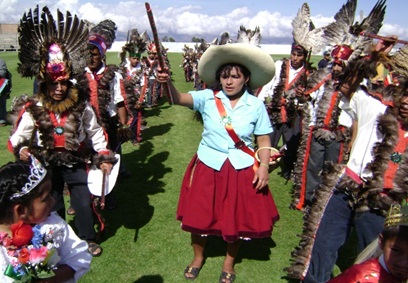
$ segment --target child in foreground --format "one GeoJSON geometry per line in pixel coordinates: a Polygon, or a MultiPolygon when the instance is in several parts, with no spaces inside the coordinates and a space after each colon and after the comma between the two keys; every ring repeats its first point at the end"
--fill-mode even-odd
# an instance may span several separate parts
{"type": "Polygon", "coordinates": [[[378,257],[367,260],[359,264],[354,265],[335,278],[329,281],[329,283],[381,283],[405,283],[408,279],[408,205],[403,206],[399,205],[393,205],[388,213],[385,221],[384,228],[378,239],[378,247],[382,250],[382,254],[378,257]]]}
{"type": "Polygon", "coordinates": [[[90,269],[91,255],[87,252],[87,241],[80,240],[69,225],[55,213],[51,213],[55,202],[51,195],[51,179],[47,171],[35,158],[31,158],[31,164],[25,163],[9,163],[0,168],[0,282],[4,283],[13,282],[76,282],[90,269]]]}

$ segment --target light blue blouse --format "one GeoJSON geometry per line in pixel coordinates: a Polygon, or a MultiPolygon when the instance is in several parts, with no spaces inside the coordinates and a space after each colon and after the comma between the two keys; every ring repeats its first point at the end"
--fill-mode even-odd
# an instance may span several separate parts
{"type": "MultiPolygon", "coordinates": [[[[242,169],[253,165],[254,161],[253,157],[244,152],[240,149],[235,148],[234,143],[232,139],[227,132],[221,118],[215,103],[214,95],[212,90],[207,89],[205,90],[188,92],[192,95],[194,103],[193,109],[199,111],[202,115],[204,125],[204,129],[197,153],[200,160],[208,166],[216,170],[220,170],[227,157],[235,169],[242,169]]],[[[230,120],[233,128],[236,133],[245,143],[248,147],[253,148],[252,143],[253,134],[258,135],[265,135],[273,132],[270,120],[263,102],[246,91],[232,110],[230,101],[221,90],[216,95],[222,102],[229,118],[223,120],[230,120]]]]}

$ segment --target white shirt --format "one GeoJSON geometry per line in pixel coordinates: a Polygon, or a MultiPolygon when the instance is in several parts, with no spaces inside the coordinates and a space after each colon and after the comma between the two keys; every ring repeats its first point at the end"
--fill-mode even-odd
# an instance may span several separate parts
{"type": "MultiPolygon", "coordinates": [[[[116,72],[115,71],[115,76],[113,80],[110,82],[110,86],[111,100],[108,106],[108,111],[110,115],[110,117],[114,117],[117,113],[117,111],[116,104],[117,104],[124,101],[124,99],[122,95],[122,90],[120,85],[120,81],[123,79],[120,73],[116,72]]],[[[104,63],[103,66],[98,70],[97,75],[98,75],[102,74],[105,70],[106,67],[104,63]]],[[[87,67],[86,66],[85,71],[90,74],[93,79],[94,79],[93,72],[87,67]]]]}
{"type": "MultiPolygon", "coordinates": [[[[264,101],[267,97],[271,98],[273,95],[274,90],[276,86],[280,81],[281,72],[282,70],[283,60],[279,60],[275,62],[275,75],[269,83],[262,87],[262,89],[258,95],[258,98],[264,101]]],[[[287,79],[288,84],[290,84],[295,77],[304,69],[304,65],[300,68],[296,69],[294,69],[290,63],[290,59],[289,62],[290,65],[289,70],[289,75],[287,79]]]]}
{"type": "Polygon", "coordinates": [[[358,175],[363,178],[371,175],[371,172],[365,169],[366,165],[373,160],[372,150],[375,143],[382,140],[382,134],[377,129],[377,120],[380,115],[384,114],[387,107],[378,100],[368,94],[359,87],[352,97],[349,103],[343,103],[341,106],[358,124],[357,134],[352,147],[347,167],[358,175]]]}
{"type": "MultiPolygon", "coordinates": [[[[86,137],[92,140],[92,145],[94,150],[98,152],[102,150],[106,150],[107,144],[104,134],[103,130],[97,122],[96,116],[90,104],[86,102],[86,106],[82,115],[79,126],[79,132],[78,141],[80,142],[84,141],[86,137]]],[[[30,140],[34,129],[35,121],[33,117],[29,112],[25,112],[22,116],[19,124],[16,130],[10,138],[9,141],[13,147],[13,148],[20,144],[24,143],[26,141],[30,140]]],[[[38,143],[41,147],[42,143],[40,137],[40,132],[36,131],[38,143]]],[[[36,105],[42,106],[41,101],[36,105]]],[[[57,120],[59,120],[59,115],[56,115],[57,120]]]]}

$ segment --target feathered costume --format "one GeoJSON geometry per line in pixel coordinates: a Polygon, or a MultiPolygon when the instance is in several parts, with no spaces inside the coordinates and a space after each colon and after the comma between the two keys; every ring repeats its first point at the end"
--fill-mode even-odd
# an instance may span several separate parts
{"type": "MultiPolygon", "coordinates": [[[[112,104],[126,103],[125,87],[119,72],[119,67],[113,64],[105,65],[103,64],[102,68],[96,71],[87,69],[85,74],[89,81],[90,93],[90,102],[98,118],[98,122],[108,134],[109,138],[109,144],[112,150],[116,151],[119,144],[130,139],[131,134],[130,130],[122,125],[124,127],[119,127],[120,122],[117,118],[117,105],[112,110],[112,104]],[[118,100],[117,95],[118,92],[121,100],[118,100]],[[116,114],[109,113],[113,111],[116,114]]],[[[111,48],[116,36],[116,24],[111,20],[103,20],[92,28],[89,33],[88,45],[88,49],[91,50],[97,47],[102,57],[104,57],[107,50],[111,48]]]]}
{"type": "Polygon", "coordinates": [[[88,24],[67,12],[65,16],[58,10],[56,20],[46,6],[41,11],[38,7],[24,14],[19,25],[19,42],[20,46],[18,72],[24,77],[36,77],[39,85],[39,93],[32,97],[22,96],[13,102],[13,110],[10,117],[14,125],[9,141],[9,149],[19,158],[24,146],[24,152],[32,154],[38,159],[42,161],[52,169],[53,197],[57,200],[54,208],[61,215],[65,215],[65,206],[63,196],[63,191],[65,183],[70,190],[71,200],[71,205],[76,212],[75,224],[80,238],[93,243],[94,250],[88,250],[98,256],[103,250],[95,243],[94,214],[92,210],[92,203],[91,194],[88,189],[87,171],[91,159],[98,168],[103,162],[113,164],[118,162],[112,151],[108,150],[106,137],[88,100],[88,82],[83,74],[84,69],[90,58],[90,54],[87,48],[88,42],[89,28],[88,24]]]}
{"type": "Polygon", "coordinates": [[[147,67],[144,61],[139,61],[138,66],[134,67],[132,66],[130,61],[125,59],[128,52],[129,57],[136,57],[140,59],[142,54],[147,50],[147,45],[145,39],[145,32],[141,36],[137,29],[133,29],[128,32],[128,38],[126,43],[123,47],[120,56],[122,59],[122,63],[119,71],[124,79],[123,82],[126,96],[125,101],[125,105],[128,115],[128,124],[132,132],[132,140],[134,144],[140,143],[142,139],[141,134],[142,118],[142,109],[147,91],[148,84],[148,80],[146,71],[147,67]]]}
{"type": "MultiPolygon", "coordinates": [[[[88,26],[81,20],[67,12],[65,16],[58,10],[56,21],[46,6],[40,11],[37,7],[24,14],[20,22],[19,31],[19,41],[20,45],[18,71],[23,77],[36,77],[39,84],[39,93],[32,97],[22,96],[13,101],[13,110],[9,116],[14,125],[11,135],[17,130],[21,118],[25,111],[31,114],[36,122],[36,126],[30,139],[22,140],[16,145],[9,143],[9,147],[19,159],[19,150],[24,146],[28,146],[33,154],[40,160],[57,165],[84,162],[88,160],[91,152],[83,151],[84,147],[79,138],[79,129],[82,123],[83,114],[86,107],[87,89],[87,82],[81,75],[89,57],[87,49],[88,26]],[[76,79],[76,84],[69,88],[66,98],[61,101],[54,100],[46,93],[46,82],[66,80],[71,78],[76,79]],[[54,113],[66,116],[64,125],[59,125],[54,118],[54,113]],[[56,52],[56,56],[50,56],[50,52],[56,52]],[[58,148],[64,148],[64,150],[55,150],[58,148]]],[[[115,162],[114,155],[98,154],[94,160],[99,163],[104,161],[115,162]]]]}
{"type": "MultiPolygon", "coordinates": [[[[367,18],[364,19],[361,24],[354,22],[354,16],[357,4],[356,0],[350,0],[336,13],[334,22],[320,29],[318,35],[323,38],[315,41],[334,46],[331,54],[334,63],[340,64],[344,67],[357,58],[364,52],[368,52],[372,41],[371,38],[358,36],[363,27],[368,30],[369,33],[376,34],[381,27],[385,12],[385,1],[379,1],[374,7],[367,18]]],[[[335,87],[330,68],[323,68],[313,73],[307,81],[308,93],[311,93],[324,84],[324,92],[322,97],[317,103],[317,108],[315,109],[316,117],[312,132],[316,140],[323,144],[327,144],[333,142],[340,142],[340,150],[338,158],[335,162],[346,161],[343,159],[344,149],[344,144],[348,142],[351,137],[351,132],[350,128],[344,127],[339,124],[339,119],[341,111],[338,106],[342,95],[335,87]]],[[[298,148],[297,159],[295,166],[295,172],[302,175],[294,178],[293,197],[291,205],[292,208],[302,209],[305,206],[306,192],[312,188],[307,188],[307,172],[312,169],[308,167],[309,152],[310,146],[298,148]]],[[[304,143],[311,142],[312,138],[309,130],[307,135],[303,131],[300,144],[304,143]]],[[[314,170],[320,171],[322,168],[314,168],[314,170]]],[[[309,184],[317,183],[317,179],[309,184]]]]}
{"type": "MultiPolygon", "coordinates": [[[[311,254],[320,222],[325,212],[326,207],[334,191],[345,193],[350,196],[349,206],[356,212],[375,211],[380,214],[385,215],[391,204],[400,202],[408,197],[408,184],[406,178],[408,152],[407,148],[406,123],[401,121],[397,114],[398,110],[398,101],[407,88],[407,84],[398,86],[389,86],[380,93],[373,93],[365,88],[365,92],[389,107],[387,112],[378,118],[377,128],[384,138],[372,148],[373,160],[365,167],[373,174],[363,180],[357,180],[348,173],[345,165],[335,164],[327,164],[322,175],[322,184],[315,192],[313,205],[305,213],[303,231],[299,245],[292,253],[293,261],[291,266],[286,269],[290,278],[304,279],[309,267],[311,254]]],[[[366,58],[349,61],[350,66],[346,67],[345,74],[355,71],[363,73],[366,78],[375,73],[375,61],[385,59],[381,55],[374,52],[370,54],[374,62],[366,58]]],[[[408,58],[400,52],[396,55],[388,58],[388,63],[395,68],[396,72],[404,73],[403,68],[397,68],[398,64],[407,66],[408,58]],[[401,63],[396,64],[396,58],[401,63]]],[[[371,14],[382,18],[385,8],[385,1],[378,1],[371,14]]],[[[358,50],[367,50],[368,46],[361,46],[358,50]]],[[[367,23],[366,27],[372,26],[367,23]]]]}
{"type": "MultiPolygon", "coordinates": [[[[304,68],[293,80],[289,82],[288,79],[290,64],[290,60],[285,58],[284,58],[281,70],[279,83],[274,90],[271,103],[269,104],[270,110],[271,120],[273,124],[292,123],[295,116],[301,106],[299,106],[307,100],[305,99],[297,97],[295,90],[300,86],[306,87],[307,82],[307,78],[314,70],[309,63],[307,58],[304,68]]],[[[321,28],[316,29],[310,17],[310,9],[307,3],[304,3],[294,19],[292,21],[293,33],[293,46],[299,46],[309,54],[312,52],[318,52],[324,47],[325,43],[322,39],[323,31],[321,28]]]]}
{"type": "Polygon", "coordinates": [[[200,43],[200,44],[197,43],[194,48],[193,68],[194,85],[194,89],[199,90],[205,89],[206,87],[205,83],[203,82],[198,74],[198,64],[200,59],[202,55],[207,49],[211,44],[206,42],[203,38],[200,43]]]}

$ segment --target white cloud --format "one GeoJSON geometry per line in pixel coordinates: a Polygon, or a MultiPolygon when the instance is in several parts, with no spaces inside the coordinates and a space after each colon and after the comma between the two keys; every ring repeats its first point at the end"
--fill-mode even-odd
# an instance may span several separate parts
{"type": "Polygon", "coordinates": [[[408,29],[406,28],[404,28],[398,25],[392,24],[384,24],[380,31],[382,36],[383,35],[388,36],[392,35],[396,35],[400,38],[403,39],[407,39],[408,37],[408,29]]]}
{"type": "MultiPolygon", "coordinates": [[[[188,5],[163,9],[156,5],[151,5],[159,34],[165,34],[177,38],[177,34],[200,37],[205,36],[213,36],[210,40],[224,32],[229,32],[231,37],[235,37],[240,25],[252,29],[256,26],[260,27],[263,40],[271,42],[276,38],[292,38],[291,22],[297,10],[294,10],[292,15],[285,15],[279,12],[265,9],[254,14],[250,12],[250,7],[237,8],[229,12],[214,14],[209,13],[199,5],[188,5]]],[[[57,7],[63,12],[67,10],[83,19],[96,23],[108,18],[114,21],[118,27],[118,31],[125,35],[129,29],[136,28],[141,32],[146,30],[150,32],[150,27],[147,17],[144,3],[135,1],[122,1],[118,2],[99,0],[104,3],[86,2],[79,0],[61,0],[57,2],[46,0],[39,1],[0,0],[0,23],[18,23],[24,11],[34,7],[38,3],[41,7],[47,4],[54,13],[57,7]]],[[[396,34],[401,38],[408,38],[408,29],[395,24],[385,23],[381,31],[384,35],[396,34]]],[[[331,22],[334,18],[319,14],[311,17],[316,27],[321,27],[331,22]]]]}

